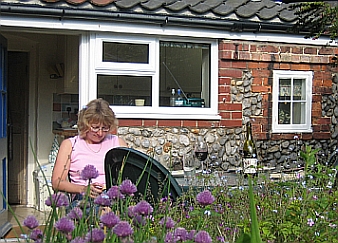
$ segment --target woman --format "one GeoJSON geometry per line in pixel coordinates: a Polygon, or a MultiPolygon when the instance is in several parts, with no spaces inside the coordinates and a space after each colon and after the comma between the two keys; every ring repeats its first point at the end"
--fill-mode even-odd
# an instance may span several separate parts
{"type": "Polygon", "coordinates": [[[115,147],[126,147],[127,145],[123,139],[110,133],[117,127],[117,120],[114,113],[109,106],[108,102],[102,99],[96,99],[89,102],[85,108],[80,111],[77,124],[79,135],[64,140],[61,144],[55,164],[52,176],[52,186],[55,191],[64,191],[75,195],[76,199],[81,199],[83,195],[87,192],[88,181],[81,179],[81,172],[86,165],[93,165],[98,170],[99,175],[96,179],[92,179],[90,187],[90,197],[94,198],[101,194],[105,187],[104,159],[106,152],[115,147]]]}

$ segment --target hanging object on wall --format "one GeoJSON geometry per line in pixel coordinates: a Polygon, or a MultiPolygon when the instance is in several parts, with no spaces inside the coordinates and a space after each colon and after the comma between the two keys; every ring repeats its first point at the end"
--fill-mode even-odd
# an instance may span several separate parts
{"type": "Polygon", "coordinates": [[[64,75],[64,64],[62,63],[58,63],[53,66],[50,66],[47,68],[50,76],[50,79],[55,79],[62,78],[64,75]]]}

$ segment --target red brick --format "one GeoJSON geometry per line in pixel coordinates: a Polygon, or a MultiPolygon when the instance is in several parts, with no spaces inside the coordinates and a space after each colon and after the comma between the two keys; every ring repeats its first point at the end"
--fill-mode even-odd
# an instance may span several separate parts
{"type": "Polygon", "coordinates": [[[268,140],[269,138],[268,137],[268,133],[264,132],[259,132],[261,133],[256,133],[255,135],[255,139],[258,140],[268,140]]]}
{"type": "Polygon", "coordinates": [[[317,54],[317,49],[315,48],[310,47],[306,47],[305,49],[304,47],[304,54],[317,54]]]}
{"type": "Polygon", "coordinates": [[[301,55],[292,55],[291,58],[291,62],[298,63],[300,62],[301,55]]]}
{"type": "MultiPolygon", "coordinates": [[[[251,44],[250,45],[250,52],[256,52],[257,50],[257,45],[251,44]]],[[[337,52],[337,54],[338,54],[338,53],[337,52]]]]}
{"type": "Polygon", "coordinates": [[[233,59],[233,51],[223,51],[225,50],[219,52],[219,58],[222,59],[233,59]]]}
{"type": "Polygon", "coordinates": [[[223,70],[225,69],[221,70],[219,70],[219,75],[222,77],[240,78],[242,77],[242,72],[241,70],[231,69],[223,70]]]}
{"type": "Polygon", "coordinates": [[[230,93],[230,86],[228,85],[220,85],[219,84],[218,89],[219,94],[228,93],[230,93]]]}
{"type": "Polygon", "coordinates": [[[330,87],[332,87],[332,80],[330,79],[324,79],[323,82],[323,86],[330,87]]]}
{"type": "Polygon", "coordinates": [[[202,128],[204,127],[205,128],[218,127],[219,126],[219,122],[217,121],[212,121],[198,120],[197,123],[197,127],[202,128]]]}
{"type": "Polygon", "coordinates": [[[271,90],[270,86],[252,86],[252,92],[270,92],[271,90]]]}
{"type": "Polygon", "coordinates": [[[197,127],[197,121],[195,120],[183,120],[182,122],[182,126],[185,127],[197,127]]]}
{"type": "Polygon", "coordinates": [[[314,137],[312,137],[312,133],[305,133],[301,134],[301,139],[304,140],[310,140],[314,137]]]}
{"type": "Polygon", "coordinates": [[[270,62],[279,62],[280,60],[280,56],[277,54],[267,54],[263,53],[261,56],[261,60],[263,61],[270,62]]]}
{"type": "Polygon", "coordinates": [[[322,98],[322,96],[320,95],[313,94],[312,96],[312,100],[313,104],[315,102],[321,102],[322,98]]]}
{"type": "Polygon", "coordinates": [[[257,51],[264,52],[272,53],[276,53],[278,52],[278,48],[277,46],[269,45],[258,45],[257,50],[257,51]]]}
{"type": "Polygon", "coordinates": [[[242,112],[231,112],[231,118],[234,119],[242,119],[242,112]]]}
{"type": "Polygon", "coordinates": [[[229,127],[229,128],[232,127],[241,127],[242,125],[242,120],[221,120],[220,122],[220,126],[229,127]]]}
{"type": "Polygon", "coordinates": [[[220,115],[222,119],[231,119],[231,115],[230,117],[231,112],[219,112],[219,116],[220,115]]]}
{"type": "Polygon", "coordinates": [[[219,84],[222,85],[230,85],[231,83],[231,78],[227,77],[220,77],[219,80],[219,84]]]}
{"type": "Polygon", "coordinates": [[[294,70],[302,70],[309,71],[310,69],[310,65],[306,64],[293,64],[295,63],[291,64],[291,69],[294,70]]]}
{"type": "Polygon", "coordinates": [[[218,105],[218,110],[227,111],[242,111],[242,104],[240,103],[231,103],[225,102],[227,103],[222,103],[218,105]]]}
{"type": "Polygon", "coordinates": [[[333,55],[334,53],[334,49],[335,49],[337,48],[323,47],[320,49],[319,50],[318,54],[321,55],[333,55]]]}
{"type": "Polygon", "coordinates": [[[290,70],[291,69],[291,65],[288,63],[280,63],[280,69],[285,70],[290,70]]]}
{"type": "Polygon", "coordinates": [[[241,60],[251,60],[252,58],[251,59],[251,54],[249,52],[245,51],[239,51],[238,54],[238,59],[241,60]]]}
{"type": "Polygon", "coordinates": [[[171,120],[167,119],[169,120],[158,120],[158,126],[161,127],[181,127],[181,122],[182,124],[181,120],[171,120]]]}
{"type": "Polygon", "coordinates": [[[118,122],[119,126],[142,126],[142,119],[119,119],[118,122]]]}
{"type": "Polygon", "coordinates": [[[157,120],[145,119],[143,122],[143,126],[148,127],[152,127],[157,126],[157,120]]]}
{"type": "Polygon", "coordinates": [[[325,117],[321,118],[320,117],[317,121],[317,124],[323,125],[324,124],[331,124],[331,118],[325,117]]]}
{"type": "Polygon", "coordinates": [[[233,61],[232,63],[232,67],[235,68],[242,69],[240,68],[244,69],[247,68],[247,63],[242,61],[233,61]]]}
{"type": "Polygon", "coordinates": [[[259,68],[259,63],[257,62],[248,62],[248,68],[251,69],[255,69],[259,68]]]}
{"type": "Polygon", "coordinates": [[[315,139],[330,139],[331,137],[331,136],[330,132],[315,132],[312,134],[314,140],[315,139]]]}
{"type": "Polygon", "coordinates": [[[330,132],[330,125],[328,124],[323,124],[325,125],[321,125],[321,132],[330,132]]]}
{"type": "Polygon", "coordinates": [[[261,59],[261,54],[259,53],[251,53],[251,61],[260,61],[261,59]]]}
{"type": "Polygon", "coordinates": [[[230,94],[219,94],[218,97],[218,101],[221,103],[229,102],[231,101],[231,97],[230,94]]]}
{"type": "Polygon", "coordinates": [[[295,46],[297,47],[292,47],[292,50],[291,50],[293,54],[302,54],[303,53],[303,49],[299,47],[295,46]]]}
{"type": "Polygon", "coordinates": [[[289,46],[280,46],[280,52],[283,53],[291,53],[291,47],[289,46]]]}
{"type": "Polygon", "coordinates": [[[231,68],[232,66],[232,61],[228,60],[221,60],[219,63],[219,68],[231,68]]]}
{"type": "Polygon", "coordinates": [[[219,47],[220,50],[235,50],[236,48],[234,44],[235,43],[228,43],[230,42],[224,43],[226,42],[220,42],[219,47]]]}
{"type": "Polygon", "coordinates": [[[323,87],[317,87],[317,85],[314,89],[315,93],[326,94],[332,94],[332,87],[325,87],[321,86],[323,87]]]}

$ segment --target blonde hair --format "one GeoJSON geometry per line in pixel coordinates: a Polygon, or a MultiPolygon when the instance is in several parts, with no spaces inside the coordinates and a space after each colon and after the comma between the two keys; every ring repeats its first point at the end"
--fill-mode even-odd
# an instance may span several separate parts
{"type": "Polygon", "coordinates": [[[109,107],[109,103],[101,98],[90,101],[82,110],[79,111],[77,124],[80,137],[84,138],[86,134],[90,129],[91,124],[100,123],[104,126],[109,126],[110,128],[109,132],[116,128],[118,123],[115,115],[111,108],[109,107]]]}

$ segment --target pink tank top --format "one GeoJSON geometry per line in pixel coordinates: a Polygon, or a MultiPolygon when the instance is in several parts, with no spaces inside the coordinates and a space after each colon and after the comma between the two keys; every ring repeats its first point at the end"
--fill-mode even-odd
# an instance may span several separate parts
{"type": "Polygon", "coordinates": [[[83,180],[81,177],[81,172],[86,165],[90,164],[94,166],[98,170],[99,174],[97,178],[92,180],[92,182],[97,182],[105,185],[105,181],[104,162],[105,154],[112,148],[120,146],[118,136],[110,134],[108,134],[102,142],[101,144],[87,144],[85,140],[77,136],[69,138],[72,144],[73,149],[71,155],[71,163],[69,171],[70,181],[75,184],[88,185],[88,181],[83,180]]]}

